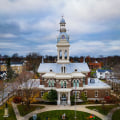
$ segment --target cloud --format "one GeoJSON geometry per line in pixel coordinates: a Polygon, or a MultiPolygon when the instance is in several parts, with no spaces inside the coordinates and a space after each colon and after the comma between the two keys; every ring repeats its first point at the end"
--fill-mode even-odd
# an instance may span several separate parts
{"type": "Polygon", "coordinates": [[[66,21],[66,26],[68,34],[70,34],[71,49],[71,55],[95,55],[102,54],[106,55],[120,53],[119,47],[120,43],[119,41],[120,39],[119,30],[120,32],[120,10],[119,3],[120,5],[120,0],[68,0],[70,1],[64,0],[0,0],[0,48],[4,53],[6,49],[10,51],[9,54],[15,51],[19,52],[20,54],[24,54],[30,52],[40,52],[43,54],[56,55],[56,36],[60,33],[55,30],[59,30],[59,26],[60,16],[63,15],[66,21]],[[12,49],[11,46],[15,46],[12,49]]]}
{"type": "Polygon", "coordinates": [[[16,38],[17,36],[13,34],[9,33],[5,33],[7,34],[0,34],[0,38],[16,38]]]}
{"type": "Polygon", "coordinates": [[[114,40],[114,45],[112,44],[113,42],[112,40],[109,40],[109,44],[107,41],[106,43],[103,41],[96,41],[98,40],[94,41],[92,41],[86,42],[85,40],[81,40],[79,41],[78,41],[72,44],[70,50],[71,55],[81,56],[82,55],[87,55],[85,56],[89,55],[96,56],[103,55],[107,56],[105,55],[112,55],[119,54],[120,52],[120,48],[119,45],[120,47],[120,42],[118,42],[119,40],[114,40]],[[119,51],[119,53],[116,53],[116,50],[119,51]],[[117,41],[118,43],[117,45],[117,41]]]}

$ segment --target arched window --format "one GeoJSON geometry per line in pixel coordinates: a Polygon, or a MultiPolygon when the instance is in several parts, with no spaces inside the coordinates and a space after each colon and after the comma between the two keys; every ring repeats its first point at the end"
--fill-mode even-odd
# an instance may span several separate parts
{"type": "Polygon", "coordinates": [[[79,87],[79,80],[77,80],[77,87],[79,87]]]}
{"type": "Polygon", "coordinates": [[[62,39],[65,39],[65,37],[66,36],[62,35],[62,39]]]}
{"type": "Polygon", "coordinates": [[[48,82],[48,86],[51,87],[51,81],[49,80],[48,82]]]}
{"type": "Polygon", "coordinates": [[[64,88],[66,88],[67,84],[66,86],[66,81],[64,81],[64,88]]]}
{"type": "Polygon", "coordinates": [[[61,88],[63,88],[63,81],[61,81],[61,88]]]}
{"type": "Polygon", "coordinates": [[[76,85],[75,79],[73,82],[73,87],[77,86],[76,85]]]}
{"type": "Polygon", "coordinates": [[[62,59],[62,50],[60,50],[59,53],[59,58],[62,59]]]}
{"type": "Polygon", "coordinates": [[[52,87],[54,87],[54,80],[52,80],[52,87]]]}
{"type": "Polygon", "coordinates": [[[67,59],[67,51],[66,49],[64,55],[65,59],[67,59]]]}
{"type": "Polygon", "coordinates": [[[83,85],[85,85],[85,78],[83,78],[83,85]]]}

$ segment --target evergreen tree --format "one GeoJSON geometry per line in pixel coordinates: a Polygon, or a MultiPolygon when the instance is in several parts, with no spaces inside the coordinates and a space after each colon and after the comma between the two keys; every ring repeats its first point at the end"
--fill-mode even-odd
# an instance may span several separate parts
{"type": "Polygon", "coordinates": [[[55,102],[57,99],[57,91],[55,90],[51,90],[48,94],[48,100],[52,102],[55,102]]]}
{"type": "Polygon", "coordinates": [[[11,62],[10,58],[7,58],[6,62],[7,72],[7,81],[8,81],[12,80],[14,73],[14,72],[11,67],[10,64],[10,60],[11,62]]]}

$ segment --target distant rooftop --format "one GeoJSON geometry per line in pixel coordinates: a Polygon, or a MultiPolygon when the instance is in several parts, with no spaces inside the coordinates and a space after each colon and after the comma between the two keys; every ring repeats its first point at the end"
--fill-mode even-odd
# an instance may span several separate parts
{"type": "Polygon", "coordinates": [[[106,71],[111,72],[113,71],[111,70],[107,70],[99,69],[96,71],[101,72],[108,72],[106,71]]]}

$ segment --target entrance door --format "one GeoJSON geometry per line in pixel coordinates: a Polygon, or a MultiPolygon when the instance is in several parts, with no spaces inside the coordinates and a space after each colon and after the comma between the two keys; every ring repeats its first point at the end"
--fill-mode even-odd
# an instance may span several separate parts
{"type": "Polygon", "coordinates": [[[67,103],[67,98],[65,93],[63,93],[61,97],[61,103],[62,105],[66,105],[67,103]]]}

